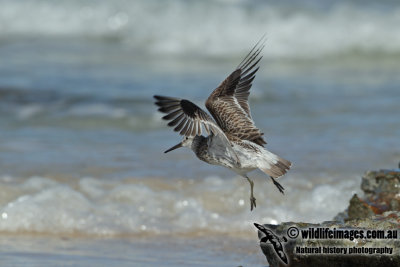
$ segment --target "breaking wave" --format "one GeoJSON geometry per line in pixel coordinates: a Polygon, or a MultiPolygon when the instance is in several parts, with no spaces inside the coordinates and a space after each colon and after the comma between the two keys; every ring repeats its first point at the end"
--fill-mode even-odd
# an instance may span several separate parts
{"type": "Polygon", "coordinates": [[[239,177],[224,179],[215,176],[197,180],[184,180],[176,178],[167,179],[155,178],[131,178],[120,181],[111,180],[107,181],[91,177],[85,177],[78,179],[71,179],[34,176],[27,179],[5,176],[0,178],[1,190],[0,231],[4,233],[73,234],[96,236],[174,234],[193,235],[219,233],[229,233],[235,237],[254,229],[250,225],[255,221],[266,223],[277,223],[281,221],[293,220],[319,221],[323,219],[330,219],[345,208],[348,200],[340,196],[351,196],[351,189],[355,186],[353,181],[343,181],[333,185],[317,185],[311,186],[310,182],[294,181],[288,177],[283,183],[290,193],[285,196],[281,195],[268,180],[256,179],[257,212],[249,212],[249,188],[247,182],[239,177]]]}
{"type": "Polygon", "coordinates": [[[268,38],[268,48],[265,52],[266,57],[307,58],[316,58],[329,55],[346,54],[400,54],[400,35],[394,35],[400,24],[400,6],[392,1],[381,1],[377,4],[373,1],[305,1],[295,4],[290,1],[282,1],[278,3],[271,1],[187,1],[177,0],[169,1],[151,0],[127,1],[123,0],[109,1],[96,1],[76,0],[72,1],[30,0],[17,1],[2,0],[0,12],[0,43],[22,38],[43,38],[98,41],[123,44],[139,53],[145,53],[157,56],[217,55],[224,57],[241,55],[247,51],[249,46],[266,33],[268,38]]]}

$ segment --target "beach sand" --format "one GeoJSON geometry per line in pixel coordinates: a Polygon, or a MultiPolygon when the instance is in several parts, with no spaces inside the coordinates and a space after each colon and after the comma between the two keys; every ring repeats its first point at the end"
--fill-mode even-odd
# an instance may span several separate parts
{"type": "Polygon", "coordinates": [[[158,237],[90,238],[86,237],[29,235],[2,235],[0,243],[0,266],[145,266],[231,266],[263,266],[268,263],[261,252],[256,238],[252,240],[235,238],[224,236],[183,238],[170,236],[158,237]]]}

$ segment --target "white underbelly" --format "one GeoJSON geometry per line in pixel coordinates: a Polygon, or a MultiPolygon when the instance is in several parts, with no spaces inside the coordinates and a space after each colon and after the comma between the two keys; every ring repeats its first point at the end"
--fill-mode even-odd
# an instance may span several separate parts
{"type": "Polygon", "coordinates": [[[247,150],[242,147],[235,144],[234,143],[233,148],[237,155],[240,163],[241,169],[248,172],[253,170],[257,168],[258,154],[257,154],[253,151],[247,150]]]}

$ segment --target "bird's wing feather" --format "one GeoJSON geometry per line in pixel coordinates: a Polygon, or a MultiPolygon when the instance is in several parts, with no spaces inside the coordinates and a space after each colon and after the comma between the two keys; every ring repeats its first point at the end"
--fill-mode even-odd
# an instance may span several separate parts
{"type": "Polygon", "coordinates": [[[262,136],[263,134],[255,125],[252,119],[250,109],[248,103],[248,97],[250,93],[250,89],[256,73],[259,67],[257,66],[262,57],[260,54],[264,46],[264,39],[262,38],[253,48],[238,66],[212,93],[206,101],[206,106],[222,130],[229,135],[237,137],[243,140],[249,140],[262,146],[266,143],[262,136]]]}
{"type": "Polygon", "coordinates": [[[235,163],[238,163],[238,158],[232,147],[232,145],[225,134],[209,115],[199,107],[190,101],[183,99],[168,97],[155,95],[154,97],[157,101],[154,103],[159,106],[159,111],[168,114],[163,117],[164,120],[170,120],[167,126],[174,127],[174,131],[179,132],[180,135],[190,136],[201,135],[203,126],[208,134],[214,135],[216,139],[213,146],[219,144],[225,147],[227,153],[234,159],[235,163]]]}

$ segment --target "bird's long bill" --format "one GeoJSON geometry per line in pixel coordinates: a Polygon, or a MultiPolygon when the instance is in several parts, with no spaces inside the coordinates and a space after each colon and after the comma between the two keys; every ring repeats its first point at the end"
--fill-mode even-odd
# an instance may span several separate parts
{"type": "Polygon", "coordinates": [[[180,143],[170,148],[163,153],[167,153],[178,148],[182,147],[182,143],[180,143]]]}

